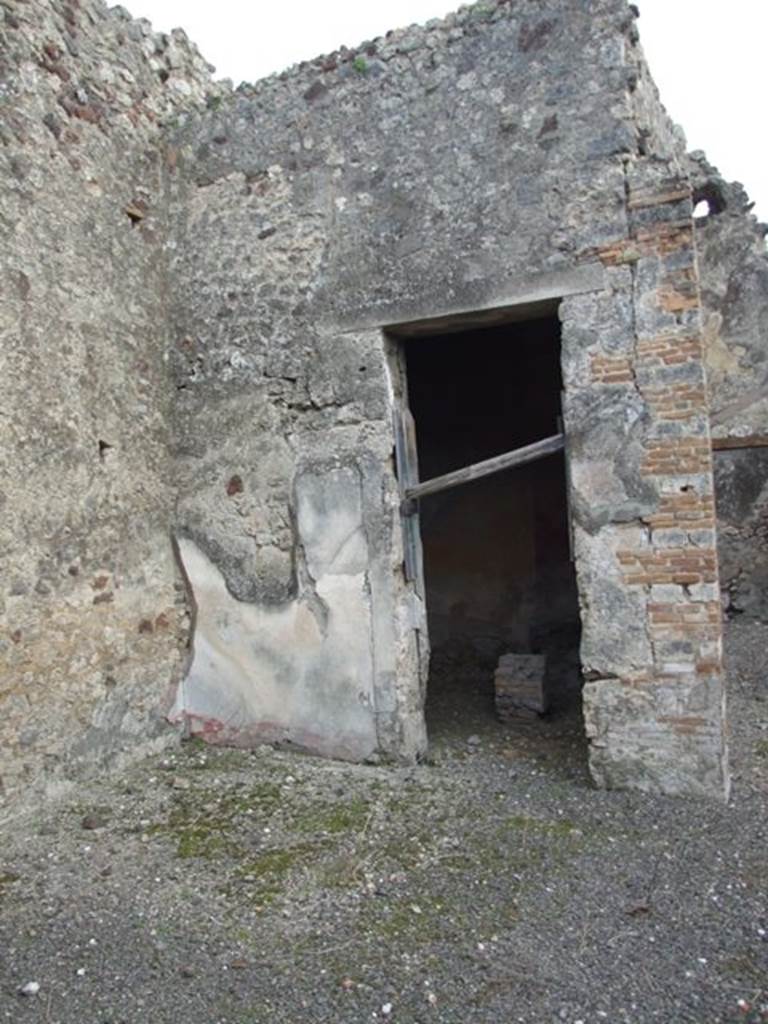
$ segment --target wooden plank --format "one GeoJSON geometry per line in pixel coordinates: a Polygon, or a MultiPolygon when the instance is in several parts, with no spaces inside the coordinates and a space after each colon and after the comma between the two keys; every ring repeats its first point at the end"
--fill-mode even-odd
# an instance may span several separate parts
{"type": "Polygon", "coordinates": [[[748,435],[743,437],[712,438],[711,445],[713,451],[733,450],[751,448],[759,448],[768,447],[768,435],[748,435]]]}
{"type": "Polygon", "coordinates": [[[408,485],[409,469],[407,463],[407,454],[402,407],[396,405],[393,411],[393,424],[395,439],[395,448],[398,485],[401,495],[405,499],[405,492],[408,485]]]}
{"type": "MultiPolygon", "coordinates": [[[[563,435],[564,443],[565,498],[566,506],[566,514],[567,520],[566,525],[568,537],[569,551],[569,561],[575,562],[575,545],[572,508],[571,499],[571,479],[569,455],[567,440],[564,429],[564,423],[562,415],[558,415],[557,422],[558,431],[563,435]]],[[[561,391],[561,410],[565,402],[565,393],[561,391]]]]}
{"type": "Polygon", "coordinates": [[[408,486],[418,484],[418,466],[415,433],[415,426],[411,412],[405,405],[399,405],[393,410],[399,490],[402,498],[401,511],[405,576],[409,582],[413,582],[419,595],[423,598],[423,577],[422,554],[417,502],[413,501],[409,502],[407,496],[408,486]]]}
{"type": "MultiPolygon", "coordinates": [[[[423,563],[423,551],[420,530],[420,523],[418,503],[413,501],[413,507],[408,514],[404,516],[406,531],[407,544],[409,548],[413,575],[413,580],[417,594],[424,600],[425,595],[423,563]]],[[[406,489],[412,485],[417,485],[419,481],[418,455],[415,420],[409,407],[405,405],[403,409],[403,422],[405,438],[406,458],[408,473],[406,489]]]]}
{"type": "Polygon", "coordinates": [[[406,500],[413,500],[473,481],[511,467],[520,466],[563,450],[564,446],[564,437],[561,432],[545,439],[469,466],[412,486],[406,486],[405,495],[406,500]]]}
{"type": "Polygon", "coordinates": [[[406,488],[418,484],[419,480],[418,459],[418,452],[416,434],[415,421],[410,409],[405,405],[402,414],[408,476],[406,482],[406,488]]]}

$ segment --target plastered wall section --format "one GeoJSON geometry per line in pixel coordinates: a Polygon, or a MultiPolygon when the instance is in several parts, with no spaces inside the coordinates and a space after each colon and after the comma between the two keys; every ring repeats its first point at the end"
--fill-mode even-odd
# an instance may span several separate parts
{"type": "Polygon", "coordinates": [[[131,747],[164,742],[162,711],[169,682],[178,671],[186,630],[183,595],[170,548],[173,478],[168,449],[169,386],[165,358],[165,288],[161,256],[165,227],[163,168],[158,147],[160,124],[181,98],[186,105],[201,99],[209,70],[182,36],[164,37],[99,3],[24,3],[5,0],[0,17],[0,405],[0,565],[0,790],[4,801],[67,777],[71,772],[116,759],[131,747]]]}
{"type": "MultiPolygon", "coordinates": [[[[198,597],[211,582],[259,619],[258,642],[249,640],[250,703],[265,678],[271,684],[299,647],[281,632],[284,621],[321,597],[356,636],[370,632],[369,662],[382,651],[377,623],[397,623],[397,649],[408,653],[378,691],[394,710],[387,736],[365,724],[359,692],[345,685],[341,707],[355,706],[359,743],[409,757],[423,748],[422,684],[407,605],[393,498],[391,408],[383,325],[545,297],[585,293],[563,303],[568,427],[580,440],[575,448],[578,553],[593,774],[600,784],[721,794],[725,791],[715,563],[710,506],[712,492],[691,238],[690,191],[674,174],[679,143],[660,109],[638,48],[633,14],[625,3],[483,4],[440,22],[321,59],[237,93],[176,136],[173,286],[177,449],[182,485],[177,527],[198,566],[208,566],[191,585],[198,597]],[[380,498],[362,515],[359,543],[380,545],[382,565],[394,566],[394,585],[377,611],[351,616],[311,570],[301,508],[320,501],[315,488],[331,487],[349,523],[357,522],[356,472],[379,464],[380,498]],[[680,365],[684,425],[662,413],[653,375],[668,357],[680,365]],[[690,501],[701,521],[674,532],[690,501]],[[648,372],[647,395],[638,390],[640,347],[648,372]],[[642,258],[611,256],[642,239],[642,258]],[[616,451],[622,432],[631,432],[630,445],[616,451]],[[641,568],[651,553],[662,569],[641,568]]],[[[210,629],[197,653],[178,712],[195,717],[211,689],[227,694],[233,689],[218,669],[204,663],[205,650],[221,645],[222,627],[207,615],[210,629]]],[[[299,691],[334,746],[335,656],[299,691]]],[[[253,721],[274,720],[284,686],[253,721]]],[[[226,719],[214,713],[208,729],[221,731],[226,719]]],[[[360,590],[375,593],[365,572],[360,590]]],[[[333,561],[322,572],[337,579],[333,561]]]]}

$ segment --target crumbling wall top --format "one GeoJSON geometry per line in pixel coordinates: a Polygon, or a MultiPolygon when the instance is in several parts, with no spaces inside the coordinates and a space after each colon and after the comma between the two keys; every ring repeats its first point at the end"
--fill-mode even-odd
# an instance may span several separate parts
{"type": "MultiPolygon", "coordinates": [[[[433,65],[440,63],[440,52],[468,39],[482,35],[488,26],[500,21],[512,22],[517,29],[520,50],[533,56],[546,50],[559,23],[568,21],[569,9],[583,14],[583,6],[570,0],[554,4],[544,4],[527,0],[479,0],[463,6],[441,18],[388,31],[385,35],[364,41],[352,47],[342,46],[333,52],[300,62],[280,72],[274,73],[252,83],[241,83],[238,90],[252,96],[266,96],[290,82],[306,79],[311,83],[318,79],[319,84],[314,87],[318,95],[344,79],[361,75],[378,76],[389,64],[394,68],[416,66],[425,58],[433,65]]],[[[593,0],[590,6],[590,17],[597,35],[606,24],[627,32],[637,15],[637,9],[625,0],[593,0]]]]}
{"type": "Polygon", "coordinates": [[[104,128],[122,120],[128,127],[161,122],[177,113],[181,107],[200,105],[210,90],[213,70],[180,28],[169,34],[154,32],[147,19],[134,20],[123,7],[110,8],[100,0],[55,0],[49,3],[26,3],[19,0],[9,0],[3,5],[0,26],[0,79],[3,83],[2,100],[8,111],[3,120],[17,139],[27,133],[17,102],[20,95],[37,92],[47,109],[44,115],[45,125],[57,139],[71,122],[87,122],[104,128]]]}

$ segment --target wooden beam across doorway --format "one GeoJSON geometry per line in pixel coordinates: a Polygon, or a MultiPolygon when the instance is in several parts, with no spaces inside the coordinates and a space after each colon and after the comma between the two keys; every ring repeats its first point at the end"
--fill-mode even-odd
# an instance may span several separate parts
{"type": "Polygon", "coordinates": [[[440,476],[405,488],[404,495],[406,501],[411,501],[487,476],[505,469],[529,463],[564,449],[564,436],[562,432],[545,439],[440,476]]]}
{"type": "Polygon", "coordinates": [[[768,448],[768,434],[766,435],[756,435],[738,436],[723,438],[712,438],[711,445],[713,451],[733,450],[751,448],[768,448]]]}

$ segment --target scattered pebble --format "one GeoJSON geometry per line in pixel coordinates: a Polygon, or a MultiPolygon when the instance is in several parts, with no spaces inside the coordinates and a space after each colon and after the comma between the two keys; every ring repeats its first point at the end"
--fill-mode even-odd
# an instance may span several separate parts
{"type": "Polygon", "coordinates": [[[95,830],[103,828],[107,825],[107,819],[103,816],[95,814],[89,814],[84,816],[81,822],[81,827],[86,830],[95,830]]]}

